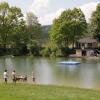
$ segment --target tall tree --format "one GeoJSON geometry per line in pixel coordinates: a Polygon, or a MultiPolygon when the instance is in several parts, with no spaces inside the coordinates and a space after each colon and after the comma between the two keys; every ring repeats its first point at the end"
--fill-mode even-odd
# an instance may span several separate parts
{"type": "MultiPolygon", "coordinates": [[[[8,48],[15,47],[13,48],[18,47],[22,47],[17,45],[19,45],[23,43],[26,44],[24,43],[27,39],[28,41],[27,36],[25,33],[27,32],[25,32],[26,30],[25,21],[23,20],[24,18],[20,8],[16,7],[10,7],[8,3],[4,2],[0,3],[0,43],[6,51],[8,48]]],[[[17,48],[16,50],[18,50],[17,48]]]]}
{"type": "Polygon", "coordinates": [[[18,38],[17,41],[20,37],[19,33],[22,34],[20,33],[24,31],[21,31],[22,25],[24,28],[25,25],[23,19],[23,15],[20,8],[14,7],[9,7],[8,3],[4,2],[3,2],[1,3],[0,4],[0,14],[1,12],[0,17],[0,36],[1,40],[0,38],[2,45],[3,43],[5,47],[10,44],[13,40],[14,43],[14,41],[17,37],[15,38],[10,38],[14,35],[16,35],[19,37],[18,38]]]}
{"type": "Polygon", "coordinates": [[[11,44],[13,48],[16,48],[14,50],[15,54],[21,54],[19,53],[23,52],[23,50],[22,52],[23,48],[25,48],[27,44],[28,40],[28,35],[26,29],[26,24],[24,20],[24,17],[20,8],[16,7],[10,7],[9,12],[8,19],[9,17],[10,25],[10,32],[11,34],[9,42],[10,40],[10,46],[11,44]]]}
{"type": "Polygon", "coordinates": [[[68,47],[69,45],[69,44],[73,43],[73,47],[74,46],[74,42],[78,39],[82,37],[80,36],[83,36],[85,30],[87,26],[87,25],[84,14],[83,13],[80,9],[75,8],[72,10],[69,9],[64,11],[59,18],[55,19],[52,26],[50,33],[50,37],[51,41],[53,41],[60,47],[68,47]]]}
{"type": "Polygon", "coordinates": [[[24,18],[20,8],[15,7],[11,7],[9,10],[9,15],[8,16],[10,23],[10,33],[12,33],[11,36],[14,37],[10,40],[13,41],[15,45],[18,44],[26,42],[24,40],[24,38],[25,38],[28,36],[25,37],[24,34],[26,35],[25,32],[26,32],[25,25],[25,21],[23,20],[24,18]]]}
{"type": "Polygon", "coordinates": [[[30,52],[31,55],[31,51],[33,50],[31,50],[33,46],[34,47],[38,45],[39,45],[39,41],[42,29],[41,26],[38,21],[37,17],[31,12],[30,12],[28,13],[27,14],[26,20],[28,35],[29,39],[28,48],[30,52]]]}
{"type": "Polygon", "coordinates": [[[8,3],[4,2],[3,2],[1,3],[0,4],[0,40],[1,44],[5,47],[3,48],[6,48],[6,45],[8,40],[6,39],[8,39],[9,31],[9,26],[8,17],[9,7],[8,3]]]}
{"type": "Polygon", "coordinates": [[[96,8],[96,11],[93,12],[91,18],[90,22],[91,26],[91,30],[92,28],[91,32],[93,33],[95,38],[100,42],[100,3],[99,3],[96,8]]]}

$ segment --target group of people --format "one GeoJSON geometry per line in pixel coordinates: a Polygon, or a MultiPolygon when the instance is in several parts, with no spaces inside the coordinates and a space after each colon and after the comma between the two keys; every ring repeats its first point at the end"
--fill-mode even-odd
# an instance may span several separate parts
{"type": "MultiPolygon", "coordinates": [[[[16,75],[16,73],[14,69],[11,74],[11,76],[13,83],[16,83],[17,79],[19,81],[20,80],[27,81],[27,76],[23,76],[21,75],[20,77],[16,75]]],[[[6,84],[8,79],[8,74],[6,69],[3,74],[3,77],[6,84]]],[[[34,75],[32,71],[32,75],[33,83],[35,80],[34,75]]]]}
{"type": "MultiPolygon", "coordinates": [[[[3,74],[3,76],[5,83],[7,83],[8,77],[7,70],[5,70],[3,74]]],[[[16,81],[16,74],[14,69],[12,73],[11,72],[12,79],[15,84],[16,81]]]]}

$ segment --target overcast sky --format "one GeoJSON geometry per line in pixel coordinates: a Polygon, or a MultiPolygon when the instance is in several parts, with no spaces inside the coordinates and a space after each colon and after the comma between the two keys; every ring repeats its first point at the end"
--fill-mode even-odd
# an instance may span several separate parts
{"type": "Polygon", "coordinates": [[[100,2],[100,0],[0,0],[0,2],[5,1],[6,1],[12,6],[16,6],[21,8],[24,14],[30,11],[34,13],[38,18],[39,22],[43,25],[45,25],[52,24],[52,20],[61,14],[61,12],[65,10],[65,9],[77,7],[77,8],[81,8],[85,15],[88,22],[89,17],[90,18],[92,11],[94,11],[96,9],[96,5],[100,2]]]}

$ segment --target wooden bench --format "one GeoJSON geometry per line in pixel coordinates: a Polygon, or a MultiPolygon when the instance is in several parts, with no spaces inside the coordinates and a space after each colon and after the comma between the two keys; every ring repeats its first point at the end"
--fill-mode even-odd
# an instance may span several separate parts
{"type": "Polygon", "coordinates": [[[26,82],[27,80],[27,76],[25,75],[17,75],[16,77],[16,81],[21,81],[26,82]]]}

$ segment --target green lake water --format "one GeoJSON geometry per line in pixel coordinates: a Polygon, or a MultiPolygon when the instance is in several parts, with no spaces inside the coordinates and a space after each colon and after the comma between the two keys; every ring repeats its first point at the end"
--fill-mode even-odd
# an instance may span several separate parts
{"type": "Polygon", "coordinates": [[[28,83],[32,83],[32,72],[33,72],[36,79],[35,83],[40,84],[47,84],[56,85],[69,86],[85,88],[100,89],[100,59],[94,59],[84,58],[86,59],[80,58],[54,58],[32,57],[13,57],[7,56],[9,57],[0,57],[0,81],[3,82],[3,77],[2,75],[4,70],[7,69],[9,77],[8,82],[12,82],[11,79],[11,74],[12,70],[16,69],[16,74],[21,75],[27,75],[28,79],[28,83]],[[77,65],[62,65],[57,62],[66,61],[70,61],[68,60],[77,61],[81,62],[81,64],[77,65]]]}

